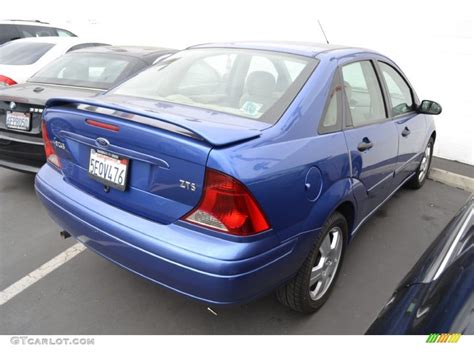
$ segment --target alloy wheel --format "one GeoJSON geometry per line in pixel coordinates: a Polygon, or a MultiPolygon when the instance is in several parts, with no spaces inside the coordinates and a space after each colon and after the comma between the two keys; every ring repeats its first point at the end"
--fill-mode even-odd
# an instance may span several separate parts
{"type": "Polygon", "coordinates": [[[430,162],[432,154],[431,153],[432,145],[428,144],[425,150],[424,155],[420,164],[420,167],[418,175],[418,181],[421,182],[423,181],[427,174],[430,166],[430,162]]]}
{"type": "Polygon", "coordinates": [[[320,246],[318,255],[314,266],[311,271],[310,282],[309,281],[310,295],[311,299],[315,301],[323,297],[326,292],[329,288],[337,272],[342,253],[343,243],[343,236],[341,228],[335,226],[326,234],[320,246]]]}

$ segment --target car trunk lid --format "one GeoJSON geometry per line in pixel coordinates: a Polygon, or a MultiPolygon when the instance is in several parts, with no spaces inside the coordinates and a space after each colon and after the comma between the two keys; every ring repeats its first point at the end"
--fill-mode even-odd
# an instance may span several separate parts
{"type": "MultiPolygon", "coordinates": [[[[216,121],[208,121],[202,117],[202,110],[194,109],[194,117],[186,116],[173,110],[152,109],[143,104],[135,105],[128,103],[124,105],[104,100],[82,99],[53,99],[48,102],[44,117],[49,138],[61,160],[61,170],[68,182],[101,199],[120,208],[165,224],[173,222],[191,210],[199,201],[201,196],[207,159],[210,151],[214,146],[230,144],[260,136],[260,131],[233,124],[228,133],[225,125],[216,121]],[[124,191],[92,178],[89,170],[91,155],[95,156],[97,152],[112,155],[113,161],[128,161],[126,185],[124,191]]],[[[189,107],[186,112],[191,115],[192,111],[189,107]]]]}

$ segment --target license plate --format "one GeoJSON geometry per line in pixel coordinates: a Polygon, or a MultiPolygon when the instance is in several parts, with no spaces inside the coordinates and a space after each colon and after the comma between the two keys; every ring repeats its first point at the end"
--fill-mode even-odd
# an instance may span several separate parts
{"type": "Polygon", "coordinates": [[[105,185],[122,191],[126,189],[129,160],[107,152],[99,150],[91,149],[89,162],[88,175],[95,180],[100,182],[105,185]]]}
{"type": "Polygon", "coordinates": [[[7,111],[6,116],[6,128],[16,130],[28,131],[30,130],[31,122],[31,113],[15,112],[7,111]]]}

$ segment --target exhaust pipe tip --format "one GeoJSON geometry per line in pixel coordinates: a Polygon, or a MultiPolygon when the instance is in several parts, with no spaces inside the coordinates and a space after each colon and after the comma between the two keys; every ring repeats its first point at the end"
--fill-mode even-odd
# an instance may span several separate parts
{"type": "Polygon", "coordinates": [[[64,230],[60,232],[60,235],[62,239],[66,239],[72,236],[71,235],[69,232],[68,232],[64,230]]]}

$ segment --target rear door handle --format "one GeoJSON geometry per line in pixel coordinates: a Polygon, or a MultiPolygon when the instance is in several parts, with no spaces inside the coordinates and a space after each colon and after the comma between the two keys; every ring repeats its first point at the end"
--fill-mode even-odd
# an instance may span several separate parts
{"type": "Polygon", "coordinates": [[[403,137],[408,137],[406,136],[410,135],[411,131],[407,128],[409,127],[405,127],[401,134],[403,137]]]}
{"type": "Polygon", "coordinates": [[[357,149],[362,152],[370,149],[373,147],[373,143],[366,137],[362,140],[363,141],[358,144],[357,149]]]}

